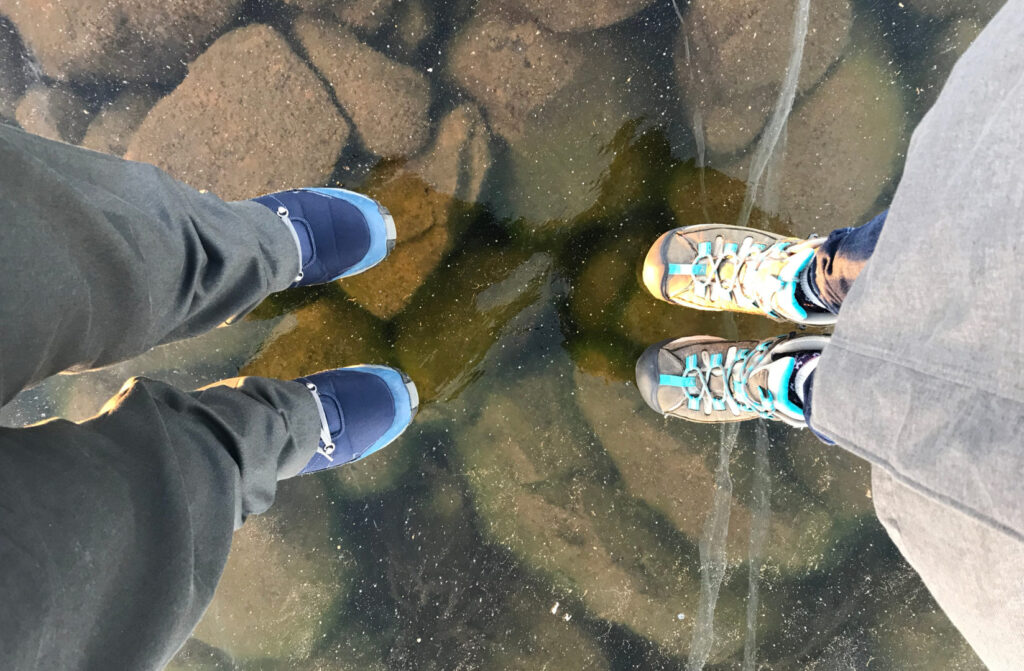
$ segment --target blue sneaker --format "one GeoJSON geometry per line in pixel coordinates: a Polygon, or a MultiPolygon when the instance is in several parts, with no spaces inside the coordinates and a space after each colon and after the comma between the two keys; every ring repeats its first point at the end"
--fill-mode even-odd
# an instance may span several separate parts
{"type": "Polygon", "coordinates": [[[269,194],[252,199],[272,210],[288,225],[292,233],[301,258],[301,269],[292,287],[322,284],[359,273],[381,262],[394,247],[396,239],[395,223],[387,209],[373,199],[351,191],[335,188],[305,188],[269,194]]]}
{"type": "Polygon", "coordinates": [[[402,371],[384,366],[360,365],[321,372],[295,380],[306,385],[317,400],[321,423],[321,435],[317,452],[299,474],[305,474],[348,464],[372,454],[395,440],[410,424],[418,409],[418,394],[414,384],[402,371]]]}

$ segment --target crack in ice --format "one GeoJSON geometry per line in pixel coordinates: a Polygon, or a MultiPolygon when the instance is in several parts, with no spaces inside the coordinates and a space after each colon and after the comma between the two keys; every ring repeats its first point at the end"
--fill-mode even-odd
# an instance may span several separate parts
{"type": "Polygon", "coordinates": [[[708,661],[714,640],[714,613],[727,566],[726,545],[732,500],[732,482],[729,471],[729,461],[737,442],[739,427],[734,423],[721,424],[719,461],[716,471],[711,514],[705,526],[703,536],[699,544],[701,584],[699,604],[691,642],[687,667],[689,671],[700,671],[708,661]]]}
{"type": "Polygon", "coordinates": [[[794,18],[793,49],[790,56],[785,77],[769,122],[762,136],[751,162],[744,202],[737,224],[739,226],[747,226],[763,173],[777,145],[794,103],[808,29],[810,0],[798,0],[794,18]]]}
{"type": "Polygon", "coordinates": [[[757,420],[755,428],[755,463],[752,488],[753,500],[753,510],[749,543],[748,594],[746,612],[746,635],[744,649],[743,671],[752,671],[756,670],[757,616],[764,546],[767,538],[771,513],[770,504],[772,477],[768,456],[768,448],[769,440],[764,420],[757,420]]]}

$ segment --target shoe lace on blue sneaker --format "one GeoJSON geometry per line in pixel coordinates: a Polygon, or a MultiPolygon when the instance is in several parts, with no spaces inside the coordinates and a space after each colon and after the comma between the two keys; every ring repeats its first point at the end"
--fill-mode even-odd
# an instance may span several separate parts
{"type": "Polygon", "coordinates": [[[276,211],[277,216],[280,218],[290,232],[295,244],[299,260],[299,270],[297,275],[293,281],[293,285],[298,285],[304,277],[303,267],[303,259],[304,257],[302,247],[297,232],[295,224],[291,220],[289,211],[284,205],[279,205],[276,211]]]}
{"type": "Polygon", "coordinates": [[[320,421],[320,437],[318,446],[316,452],[326,458],[328,462],[334,462],[333,455],[335,449],[335,445],[332,440],[329,425],[317,387],[314,383],[306,381],[305,385],[311,392],[315,399],[320,421]]]}

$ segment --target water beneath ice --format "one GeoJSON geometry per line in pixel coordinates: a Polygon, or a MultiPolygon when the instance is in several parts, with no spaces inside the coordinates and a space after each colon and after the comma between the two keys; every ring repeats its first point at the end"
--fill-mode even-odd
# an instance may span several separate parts
{"type": "MultiPolygon", "coordinates": [[[[143,374],[190,388],[242,373],[286,377],[362,362],[397,364],[413,377],[425,401],[415,423],[396,444],[354,466],[283,483],[273,510],[239,531],[218,596],[173,669],[460,669],[981,669],[981,665],[873,518],[868,465],[804,432],[762,422],[720,428],[663,419],[645,407],[632,381],[632,364],[647,345],[667,338],[705,333],[731,338],[766,338],[787,328],[767,320],[668,307],[644,293],[636,270],[650,242],[668,228],[717,220],[803,235],[861,223],[885,207],[896,186],[910,133],[934,99],[954,61],[991,14],[991,8],[958,1],[789,0],[598,3],[526,1],[406,0],[253,2],[243,3],[208,39],[260,23],[271,25],[329,95],[324,108],[353,128],[340,152],[328,153],[321,182],[368,191],[395,213],[401,242],[389,262],[357,279],[274,295],[242,322],[104,370],[49,379],[0,411],[0,422],[16,426],[53,416],[85,420],[131,375],[143,374]],[[365,46],[352,60],[369,77],[401,82],[383,108],[366,83],[345,86],[344,57],[324,58],[324,42],[298,28],[307,14],[365,46]]],[[[199,119],[175,96],[185,71],[158,78],[78,63],[62,85],[40,51],[25,62],[26,36],[0,55],[17,64],[22,81],[5,85],[0,67],[0,114],[35,130],[129,156],[149,156],[191,183],[237,198],[233,190],[304,174],[314,159],[209,162],[198,175],[179,152],[234,133],[249,99],[218,78],[217,61],[190,68],[225,91],[199,119]],[[161,133],[199,139],[170,145],[161,133]],[[56,91],[79,102],[61,108],[56,91]],[[4,108],[5,86],[19,97],[4,108]]],[[[291,129],[316,127],[316,114],[291,129]]]]}

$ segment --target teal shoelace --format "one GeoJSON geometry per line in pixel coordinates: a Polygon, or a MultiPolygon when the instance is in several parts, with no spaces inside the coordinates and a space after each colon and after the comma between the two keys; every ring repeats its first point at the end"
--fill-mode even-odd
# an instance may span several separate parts
{"type": "Polygon", "coordinates": [[[752,376],[761,371],[769,364],[769,352],[781,337],[763,341],[752,349],[741,348],[733,346],[728,349],[723,357],[722,353],[709,354],[706,350],[686,356],[684,372],[681,376],[662,375],[660,382],[683,388],[687,398],[687,407],[691,410],[703,410],[708,415],[717,410],[729,410],[734,415],[739,415],[741,411],[755,413],[765,418],[771,418],[775,411],[775,397],[770,391],[757,386],[758,398],[752,397],[749,392],[749,381],[752,376]],[[715,376],[722,379],[722,394],[716,394],[712,388],[712,380],[715,376]]]}

